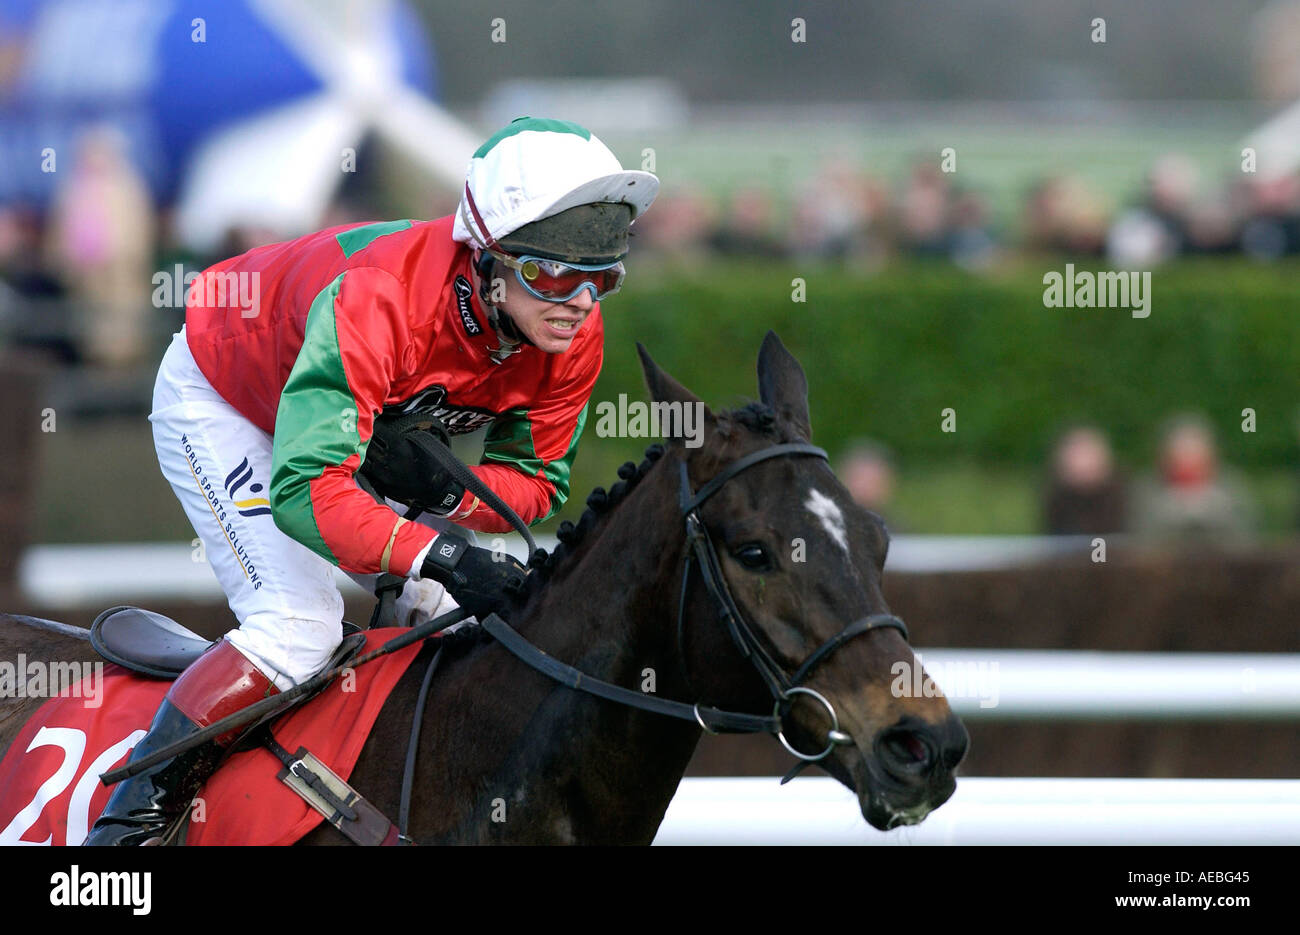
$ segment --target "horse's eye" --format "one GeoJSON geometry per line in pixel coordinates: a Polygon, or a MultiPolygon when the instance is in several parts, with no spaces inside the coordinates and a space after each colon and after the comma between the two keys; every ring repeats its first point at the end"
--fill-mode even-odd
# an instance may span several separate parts
{"type": "Polygon", "coordinates": [[[750,543],[741,547],[732,553],[746,568],[753,570],[760,570],[772,567],[770,557],[765,549],[759,544],[750,543]]]}

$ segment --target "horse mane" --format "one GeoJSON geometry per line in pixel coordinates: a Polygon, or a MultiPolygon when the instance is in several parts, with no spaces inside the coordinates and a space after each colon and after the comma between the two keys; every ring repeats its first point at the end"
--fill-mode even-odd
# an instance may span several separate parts
{"type": "Polygon", "coordinates": [[[643,459],[639,464],[629,461],[620,466],[617,473],[619,478],[608,490],[602,486],[596,486],[586,499],[587,506],[576,524],[567,520],[560,524],[556,532],[558,543],[550,552],[538,549],[528,564],[532,571],[529,575],[527,588],[516,598],[519,604],[525,603],[555,575],[558,569],[578,548],[592,528],[619,504],[663,455],[665,451],[663,444],[651,444],[645,451],[643,459]]]}
{"type": "Polygon", "coordinates": [[[721,421],[733,420],[757,435],[775,438],[778,434],[777,425],[777,415],[771,406],[758,402],[751,402],[737,409],[725,412],[720,417],[721,421]]]}
{"type": "MultiPolygon", "coordinates": [[[[600,521],[616,508],[665,453],[665,446],[656,442],[645,449],[643,460],[638,464],[628,460],[617,471],[619,479],[607,490],[602,486],[596,486],[586,499],[587,506],[576,524],[567,520],[561,523],[556,532],[557,546],[549,553],[539,548],[528,564],[532,571],[528,578],[528,586],[516,597],[517,606],[526,603],[555,576],[558,571],[578,549],[589,533],[600,521]]],[[[719,417],[720,428],[730,435],[730,423],[736,423],[756,434],[773,437],[777,431],[777,415],[770,406],[757,402],[751,402],[739,408],[721,413],[719,417]]]]}

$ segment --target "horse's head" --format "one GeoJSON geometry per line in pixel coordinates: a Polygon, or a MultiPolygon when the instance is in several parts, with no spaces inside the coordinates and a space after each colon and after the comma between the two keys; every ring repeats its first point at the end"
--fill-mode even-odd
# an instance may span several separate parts
{"type": "Polygon", "coordinates": [[[806,450],[789,449],[735,470],[738,460],[776,445],[808,444],[811,437],[806,380],[801,366],[770,331],[758,357],[760,402],[731,412],[713,413],[639,349],[648,386],[656,403],[679,404],[703,415],[703,436],[673,442],[665,466],[677,477],[685,463],[691,493],[708,495],[694,510],[712,546],[721,580],[710,587],[708,570],[696,555],[687,585],[680,641],[691,685],[707,704],[734,710],[771,712],[775,694],[788,698],[781,707],[785,739],[795,750],[812,755],[830,749],[817,764],[857,793],[864,818],[879,830],[918,822],[950,797],[955,788],[954,772],[969,746],[966,730],[938,691],[914,692],[914,686],[928,684],[897,621],[889,616],[880,583],[890,537],[880,517],[855,504],[822,457],[806,450]],[[734,633],[719,611],[730,599],[739,613],[741,634],[734,633]],[[797,685],[813,692],[787,692],[801,665],[825,648],[797,685]],[[838,720],[839,735],[831,734],[830,706],[838,720]],[[719,487],[706,485],[732,470],[719,487]],[[740,648],[750,641],[748,661],[740,648]]]}

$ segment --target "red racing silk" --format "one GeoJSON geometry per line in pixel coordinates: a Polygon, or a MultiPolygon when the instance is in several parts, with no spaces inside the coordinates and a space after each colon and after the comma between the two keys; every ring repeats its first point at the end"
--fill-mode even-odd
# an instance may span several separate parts
{"type": "MultiPolygon", "coordinates": [[[[528,344],[498,363],[490,355],[499,342],[473,287],[472,250],[451,240],[452,217],[424,222],[399,221],[331,228],[291,241],[261,247],[211,267],[193,281],[187,293],[186,335],[194,360],[217,392],[255,425],[273,436],[273,460],[269,499],[276,526],[334,564],[354,573],[416,574],[415,561],[436,535],[371,498],[354,480],[372,434],[375,415],[390,407],[431,412],[456,434],[489,425],[482,461],[473,471],[529,524],[542,521],[566,502],[572,464],[603,355],[603,323],[597,303],[564,354],[547,354],[528,344]]],[[[468,495],[455,521],[484,532],[507,532],[508,524],[468,495]]]]}

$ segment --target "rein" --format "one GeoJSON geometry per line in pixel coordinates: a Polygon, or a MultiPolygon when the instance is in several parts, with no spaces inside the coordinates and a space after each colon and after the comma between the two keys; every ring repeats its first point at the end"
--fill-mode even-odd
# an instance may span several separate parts
{"type": "Polygon", "coordinates": [[[684,659],[685,608],[692,560],[699,566],[701,578],[741,655],[750,661],[771,692],[774,703],[772,715],[757,715],[662,699],[596,679],[546,654],[494,614],[480,623],[487,632],[524,663],[561,684],[637,709],[695,722],[707,733],[767,733],[775,735],[785,749],[801,761],[782,781],[788,781],[801,769],[828,756],[836,745],[852,743],[852,737],[840,730],[835,708],[823,695],[800,684],[824,660],[855,637],[883,628],[896,629],[907,641],[909,632],[901,619],[889,614],[873,614],[853,622],[818,647],[789,678],[771,657],[748,624],[727,587],[716,551],[697,510],[732,478],[757,463],[777,457],[810,456],[829,459],[825,451],[808,443],[777,444],[735,460],[696,492],[691,489],[685,461],[679,462],[680,480],[679,504],[685,523],[688,548],[684,562],[677,628],[679,658],[684,659]],[[796,750],[785,737],[783,721],[797,695],[806,695],[824,706],[831,720],[826,747],[815,755],[796,750]]]}
{"type": "MultiPolygon", "coordinates": [[[[519,533],[526,546],[529,562],[536,557],[539,549],[528,527],[513,509],[507,504],[457,457],[442,439],[429,432],[421,431],[408,435],[411,442],[421,448],[446,470],[454,480],[509,523],[514,530],[519,533]]],[[[406,583],[406,577],[386,572],[378,576],[375,588],[377,602],[368,625],[370,629],[392,625],[396,615],[396,602],[406,583]]],[[[404,518],[414,522],[427,508],[419,502],[410,504],[404,518]]],[[[373,492],[372,487],[359,472],[357,481],[373,492]]]]}

